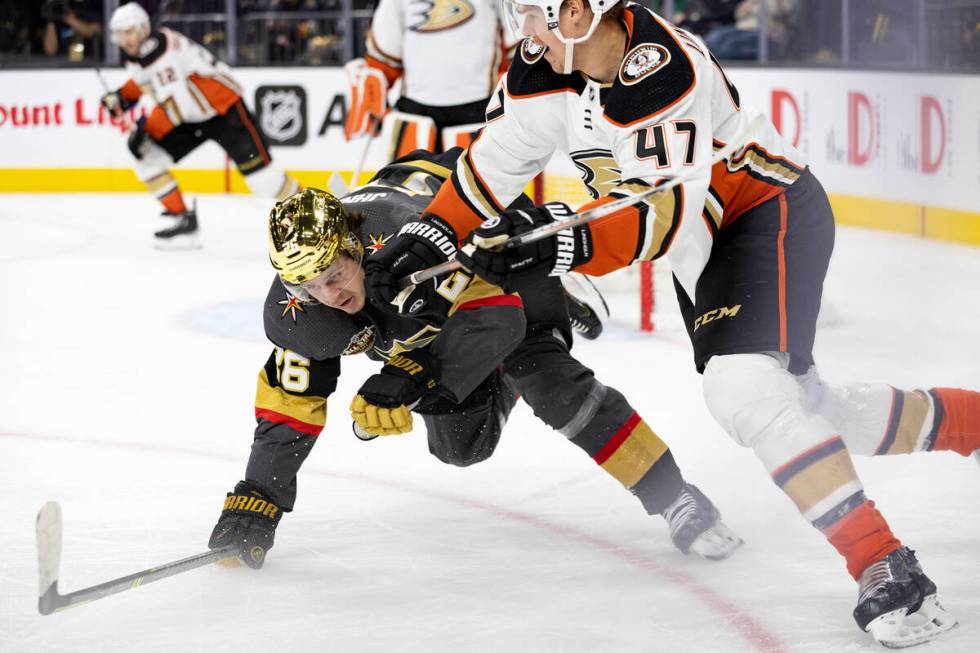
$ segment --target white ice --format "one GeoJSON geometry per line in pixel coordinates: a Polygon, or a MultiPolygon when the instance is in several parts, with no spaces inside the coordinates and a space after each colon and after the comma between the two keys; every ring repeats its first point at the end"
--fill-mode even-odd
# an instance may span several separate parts
{"type": "MultiPolygon", "coordinates": [[[[264,203],[248,196],[203,196],[200,200],[203,250],[159,253],[151,245],[156,203],[146,195],[0,196],[0,285],[2,289],[0,423],[0,652],[506,651],[877,651],[850,618],[857,592],[839,557],[776,488],[751,453],[737,447],[705,411],[685,332],[671,309],[669,289],[659,295],[658,332],[645,336],[618,322],[597,342],[582,342],[575,350],[604,382],[620,389],[672,447],[686,475],[712,497],[747,544],[732,559],[718,564],[683,556],[670,545],[662,519],[645,515],[638,502],[573,445],[535,420],[526,406],[516,409],[493,459],[471,468],[450,468],[428,455],[423,433],[362,443],[352,435],[346,404],[373,366],[367,358],[346,360],[325,431],[300,476],[297,509],[284,517],[264,570],[203,568],[50,616],[38,616],[34,516],[44,501],[58,500],[66,518],[60,590],[67,592],[202,551],[225,494],[243,474],[254,427],[252,404],[256,376],[271,350],[261,330],[261,302],[272,274],[265,255],[264,203]]],[[[836,317],[818,336],[817,357],[828,380],[876,380],[904,387],[980,387],[980,249],[882,233],[841,228],[826,291],[836,317]]],[[[914,548],[961,626],[920,651],[980,651],[980,469],[974,460],[936,453],[857,462],[860,475],[901,539],[914,548]]],[[[614,295],[614,311],[627,316],[635,299],[614,295]]]]}

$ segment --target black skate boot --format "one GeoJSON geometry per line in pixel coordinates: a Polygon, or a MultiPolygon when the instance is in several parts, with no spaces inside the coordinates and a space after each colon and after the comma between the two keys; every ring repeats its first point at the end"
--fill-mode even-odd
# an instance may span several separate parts
{"type": "Polygon", "coordinates": [[[173,225],[155,232],[156,246],[163,249],[192,249],[199,246],[197,239],[198,224],[195,205],[190,209],[181,213],[164,213],[162,216],[176,220],[173,225]]]}
{"type": "Polygon", "coordinates": [[[872,635],[879,644],[889,648],[903,648],[925,642],[954,627],[957,623],[956,619],[942,608],[938,601],[936,586],[924,573],[912,550],[903,546],[863,571],[859,583],[859,599],[853,615],[859,627],[872,635]]]}
{"type": "Polygon", "coordinates": [[[574,332],[589,340],[594,340],[601,334],[603,327],[603,320],[609,318],[609,309],[602,295],[592,282],[586,276],[576,273],[567,273],[560,278],[564,289],[571,326],[574,332]]]}
{"type": "Polygon", "coordinates": [[[744,542],[728,526],[721,521],[719,512],[709,499],[694,485],[686,483],[672,504],[661,513],[668,522],[671,540],[678,549],[685,554],[692,551],[707,559],[714,560],[722,560],[730,556],[744,542]]]}

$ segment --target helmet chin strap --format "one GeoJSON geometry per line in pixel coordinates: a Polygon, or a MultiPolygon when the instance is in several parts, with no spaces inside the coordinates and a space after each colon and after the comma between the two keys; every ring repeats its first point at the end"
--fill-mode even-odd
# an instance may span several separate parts
{"type": "Polygon", "coordinates": [[[575,40],[565,42],[564,46],[565,52],[564,61],[563,74],[568,75],[573,72],[573,56],[575,40]]]}
{"type": "Polygon", "coordinates": [[[563,43],[565,50],[563,74],[567,75],[573,73],[573,61],[574,45],[583,42],[592,36],[601,20],[601,14],[594,14],[588,30],[583,36],[576,38],[565,38],[561,33],[560,29],[553,30],[563,43]]]}

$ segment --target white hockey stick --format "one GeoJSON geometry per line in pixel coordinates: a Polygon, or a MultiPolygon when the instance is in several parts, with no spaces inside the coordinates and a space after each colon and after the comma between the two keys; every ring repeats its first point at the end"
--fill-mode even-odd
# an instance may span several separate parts
{"type": "Polygon", "coordinates": [[[47,502],[37,514],[36,529],[39,571],[39,593],[38,610],[43,615],[49,615],[54,612],[134,588],[157,580],[216,562],[237,556],[239,549],[238,545],[232,545],[161,565],[63,595],[58,592],[58,587],[62,542],[62,525],[61,508],[57,502],[47,502]]]}
{"type": "MultiPolygon", "coordinates": [[[[755,132],[765,124],[765,116],[759,115],[745,126],[741,132],[730,142],[715,152],[710,160],[698,166],[693,167],[671,178],[665,182],[636,195],[626,197],[587,210],[563,220],[557,220],[510,239],[497,246],[494,251],[509,249],[537,241],[555,234],[567,228],[587,223],[643,201],[655,194],[671,189],[700,174],[728,158],[748,143],[755,132]]],[[[462,264],[456,260],[450,260],[445,263],[416,272],[398,281],[399,290],[418,284],[440,275],[463,268],[462,264]]]]}

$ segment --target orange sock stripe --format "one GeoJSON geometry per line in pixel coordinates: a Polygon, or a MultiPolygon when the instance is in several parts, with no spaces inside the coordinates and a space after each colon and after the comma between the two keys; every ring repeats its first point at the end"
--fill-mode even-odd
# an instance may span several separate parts
{"type": "Polygon", "coordinates": [[[187,210],[186,206],[179,188],[175,188],[170,192],[161,198],[160,201],[168,212],[175,213],[181,213],[187,210]]]}
{"type": "Polygon", "coordinates": [[[876,508],[873,501],[867,500],[831,526],[822,531],[832,546],[845,558],[848,571],[855,580],[859,579],[861,574],[867,567],[883,558],[900,547],[901,543],[893,534],[884,518],[876,508]]]}
{"type": "Polygon", "coordinates": [[[980,393],[966,390],[950,388],[935,388],[929,391],[934,401],[935,410],[933,450],[951,450],[965,456],[980,448],[980,393]]]}

